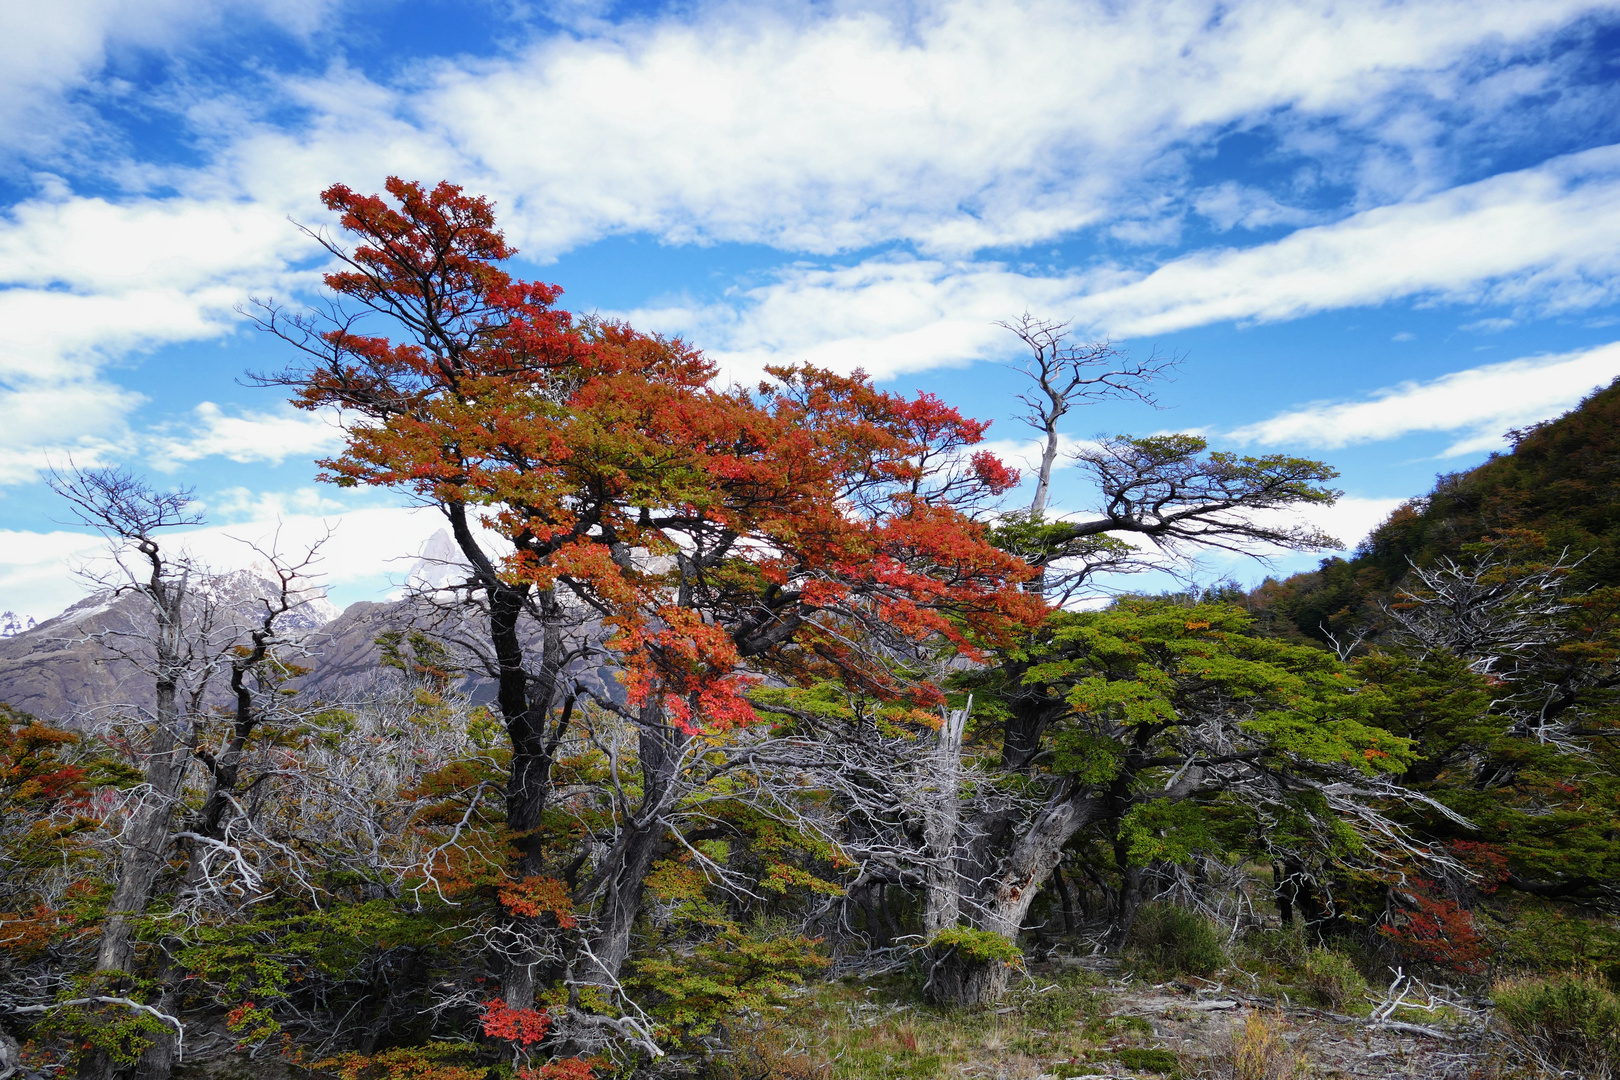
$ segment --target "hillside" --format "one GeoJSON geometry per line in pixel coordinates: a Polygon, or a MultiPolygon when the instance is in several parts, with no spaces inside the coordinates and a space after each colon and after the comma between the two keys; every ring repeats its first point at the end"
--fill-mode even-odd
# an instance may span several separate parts
{"type": "Polygon", "coordinates": [[[1326,641],[1330,633],[1340,637],[1377,616],[1374,601],[1400,584],[1412,563],[1429,564],[1441,557],[1460,557],[1466,545],[1516,532],[1529,533],[1553,554],[1563,550],[1582,560],[1569,579],[1575,589],[1620,585],[1620,383],[1619,379],[1561,417],[1510,434],[1515,447],[1468,471],[1439,476],[1433,491],[1399,506],[1349,558],[1328,558],[1315,570],[1265,582],[1250,593],[1248,605],[1280,635],[1326,641]]]}

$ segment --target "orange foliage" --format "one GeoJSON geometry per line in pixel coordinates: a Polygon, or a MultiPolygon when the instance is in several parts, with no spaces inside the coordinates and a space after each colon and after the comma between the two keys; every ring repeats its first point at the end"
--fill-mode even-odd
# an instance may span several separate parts
{"type": "Polygon", "coordinates": [[[502,906],[513,915],[534,918],[544,913],[551,913],[562,928],[573,928],[577,921],[571,913],[571,902],[566,884],[554,878],[532,876],[502,888],[498,891],[498,898],[502,906]]]}
{"type": "Polygon", "coordinates": [[[556,307],[558,287],[516,280],[497,265],[514,253],[496,227],[492,205],[445,182],[431,189],[391,177],[387,200],[334,185],[322,197],[359,241],[349,269],[325,277],[336,294],[382,310],[431,302],[441,323],[458,327],[454,343],[429,336],[400,343],[335,327],[324,336],[329,356],[299,379],[297,405],[354,409],[344,453],[322,464],[338,483],[400,487],[450,505],[487,507],[486,520],[515,546],[502,571],[511,582],[546,589],[562,584],[590,601],[614,629],[633,703],[661,707],[667,719],[691,734],[752,723],[741,667],[797,678],[830,675],[887,697],[904,692],[888,664],[870,661],[851,646],[848,621],[865,622],[886,636],[945,639],[971,657],[1041,618],[1043,606],[1019,586],[1033,571],[991,544],[973,511],[1017,482],[1017,474],[986,451],[970,452],[987,428],[926,393],[909,399],[877,390],[861,372],[846,376],[808,367],[775,368],[756,391],[716,387],[714,364],[686,343],[599,321],[580,323],[556,307]],[[625,556],[637,547],[662,557],[668,568],[625,556]]]}

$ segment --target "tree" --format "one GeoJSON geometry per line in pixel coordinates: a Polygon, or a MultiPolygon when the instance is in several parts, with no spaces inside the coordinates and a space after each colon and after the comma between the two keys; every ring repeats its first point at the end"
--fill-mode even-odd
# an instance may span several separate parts
{"type": "MultiPolygon", "coordinates": [[[[1018,587],[1028,569],[992,545],[970,513],[1017,478],[986,453],[964,458],[985,430],[926,394],[909,400],[876,391],[867,380],[804,367],[773,369],[757,390],[717,388],[715,366],[685,343],[558,311],[556,287],[515,280],[498,265],[514,253],[495,226],[492,205],[447,183],[432,189],[390,178],[389,201],[334,185],[322,197],[360,244],[351,251],[317,236],[343,268],[325,277],[337,304],[324,316],[290,315],[268,303],[258,307],[259,325],[298,346],[309,361],[264,381],[292,387],[300,408],[340,407],[349,419],[344,453],[323,463],[331,481],[398,488],[441,510],[470,569],[465,590],[487,617],[489,659],[513,756],[504,794],[516,879],[566,883],[581,979],[612,985],[624,960],[647,872],[664,847],[694,740],[754,722],[745,691],[763,675],[795,682],[830,675],[882,695],[937,694],[908,680],[906,657],[941,645],[975,657],[1039,615],[1018,587]],[[558,831],[550,795],[557,753],[584,699],[634,729],[640,785],[633,807],[599,828],[600,856],[558,831]],[[625,687],[622,698],[589,689],[583,667],[612,664],[625,687]],[[398,339],[360,333],[363,316],[385,316],[398,339]]],[[[516,949],[504,969],[502,997],[511,1009],[532,1006],[538,965],[516,949]]]]}
{"type": "Polygon", "coordinates": [[[146,600],[154,625],[149,638],[151,671],[154,678],[154,706],[147,726],[149,742],[144,754],[145,791],[126,828],[120,872],[102,933],[95,969],[102,972],[130,972],[134,966],[133,920],[143,914],[169,845],[172,820],[187,759],[181,695],[184,687],[194,708],[208,676],[207,664],[197,664],[199,644],[187,634],[186,608],[193,591],[193,569],[186,560],[169,558],[160,539],[162,531],[201,523],[189,491],[158,493],[127,471],[113,469],[78,469],[69,473],[53,472],[50,486],[71,504],[81,520],[106,535],[125,580],[115,587],[135,592],[146,600]],[[133,566],[124,565],[126,550],[140,561],[133,566]]]}
{"type": "MultiPolygon", "coordinates": [[[[94,965],[101,990],[129,994],[137,984],[136,929],[147,910],[176,840],[186,845],[185,888],[195,891],[213,854],[235,854],[224,829],[247,739],[266,717],[265,699],[275,700],[267,669],[286,659],[271,653],[285,642],[277,632],[277,621],[306,600],[297,586],[314,551],[299,566],[288,566],[274,553],[262,552],[277,578],[274,596],[257,599],[263,610],[256,626],[244,631],[238,613],[219,594],[223,581],[165,546],[164,531],[201,523],[190,491],[158,492],[127,470],[102,468],[52,472],[49,482],[82,520],[108,538],[116,570],[97,581],[115,594],[132,593],[146,601],[133,626],[100,635],[104,648],[150,673],[154,692],[150,710],[137,705],[129,744],[139,760],[144,779],[123,822],[118,866],[94,965]],[[234,729],[215,753],[202,743],[210,707],[209,686],[224,667],[234,707],[234,729]],[[188,772],[194,761],[203,762],[211,777],[201,811],[176,827],[176,815],[183,805],[188,772]]],[[[157,990],[157,1003],[129,1006],[154,1012],[178,1029],[174,1013],[174,938],[161,940],[147,975],[157,990]]],[[[167,1027],[159,1023],[139,1059],[141,1076],[162,1079],[171,1071],[177,1047],[167,1027]]],[[[87,1076],[114,1074],[119,1063],[99,1052],[80,1071],[87,1076]]]]}
{"type": "MultiPolygon", "coordinates": [[[[1040,738],[1026,748],[1019,767],[1029,798],[1023,807],[981,825],[961,862],[966,926],[1013,946],[1036,895],[1069,842],[1087,830],[1102,830],[1127,878],[1111,930],[1116,946],[1129,931],[1140,896],[1130,883],[1130,871],[1154,859],[1184,860],[1192,847],[1212,848],[1211,811],[1223,805],[1294,822],[1289,833],[1321,848],[1343,847],[1345,826],[1384,844],[1399,839],[1394,826],[1378,809],[1379,802],[1402,795],[1390,781],[1412,757],[1408,743],[1371,724],[1369,699],[1335,656],[1319,649],[1250,636],[1250,618],[1229,605],[1125,600],[1104,611],[1055,613],[1025,647],[1021,665],[981,673],[969,679],[978,694],[1038,703],[1040,738]]],[[[934,953],[939,997],[960,1004],[993,999],[1004,980],[997,962],[970,953],[953,940],[934,953]]]]}
{"type": "Polygon", "coordinates": [[[1115,397],[1134,398],[1152,406],[1157,404],[1149,385],[1175,368],[1180,361],[1155,355],[1136,363],[1109,342],[1071,342],[1067,324],[1037,318],[1026,312],[1018,319],[997,324],[1016,334],[1032,353],[1020,370],[1035,386],[1017,397],[1026,409],[1022,419],[1041,434],[1042,450],[1029,516],[1040,517],[1049,504],[1050,482],[1061,444],[1060,420],[1081,403],[1115,397]]]}
{"type": "MultiPolygon", "coordinates": [[[[1027,372],[1037,389],[1023,399],[1030,410],[1027,420],[1043,434],[1044,450],[1030,513],[1006,516],[997,526],[996,541],[1028,562],[1039,574],[1039,590],[1067,604],[1101,571],[1141,571],[1154,563],[1125,539],[1132,535],[1148,538],[1160,552],[1176,555],[1211,547],[1248,553],[1274,548],[1305,550],[1338,545],[1331,537],[1286,516],[1301,506],[1332,504],[1339,493],[1323,485],[1337,474],[1321,462],[1281,455],[1253,457],[1208,450],[1207,440],[1191,435],[1103,438],[1072,455],[1096,484],[1099,502],[1094,516],[1048,520],[1045,512],[1059,438],[1058,422],[1079,401],[1103,395],[1127,395],[1152,403],[1148,385],[1171,365],[1165,361],[1127,364],[1109,344],[1076,345],[1065,342],[1063,326],[1026,317],[1008,326],[1032,349],[1027,372]]],[[[1107,817],[1096,803],[1075,800],[1083,787],[1063,786],[1046,801],[1008,802],[961,817],[957,877],[961,898],[927,900],[928,911],[963,910],[969,929],[1012,943],[1017,937],[1024,914],[1070,838],[1093,821],[1107,817]]],[[[1000,653],[988,676],[967,678],[968,685],[993,692],[996,708],[980,738],[996,747],[1001,774],[1034,778],[1047,767],[1048,734],[1069,706],[1032,680],[1041,634],[1000,653]]],[[[977,999],[999,993],[1000,983],[981,966],[977,972],[961,968],[960,959],[973,951],[956,944],[938,954],[942,994],[977,999]]],[[[1067,614],[1053,613],[1041,635],[1066,625],[1067,614]]],[[[988,956],[1004,948],[985,939],[988,956]]]]}

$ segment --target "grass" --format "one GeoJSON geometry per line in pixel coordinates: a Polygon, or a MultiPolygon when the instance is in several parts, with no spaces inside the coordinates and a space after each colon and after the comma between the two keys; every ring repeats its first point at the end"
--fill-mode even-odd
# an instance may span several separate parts
{"type": "Polygon", "coordinates": [[[848,981],[807,986],[791,1006],[756,1026],[743,1040],[757,1063],[770,1062],[775,1076],[832,1080],[910,1080],[957,1075],[964,1066],[987,1066],[1010,1078],[1031,1078],[1077,1061],[1116,1061],[1135,1071],[1177,1077],[1174,1054],[1134,1044],[1151,1039],[1152,1025],[1138,1017],[1107,1015],[1108,996],[1098,991],[1099,980],[1083,972],[1017,990],[997,1009],[941,1010],[921,1002],[910,982],[900,979],[868,983],[848,981]]]}

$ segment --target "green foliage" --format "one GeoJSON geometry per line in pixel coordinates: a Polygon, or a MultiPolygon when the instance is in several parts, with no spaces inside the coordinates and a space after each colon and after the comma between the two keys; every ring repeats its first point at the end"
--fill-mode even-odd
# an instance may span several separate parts
{"type": "Polygon", "coordinates": [[[810,973],[823,969],[829,961],[819,952],[820,940],[794,935],[752,932],[730,926],[708,941],[683,948],[667,948],[637,959],[625,986],[648,1004],[649,1012],[683,1040],[708,1034],[743,1011],[758,1011],[781,1001],[810,973]]]}
{"type": "Polygon", "coordinates": [[[1215,925],[1203,916],[1182,906],[1168,903],[1151,903],[1143,906],[1133,927],[1128,949],[1134,961],[1145,970],[1166,974],[1209,975],[1223,967],[1228,959],[1223,935],[1215,925]]]}
{"type": "Polygon", "coordinates": [[[1211,814],[1208,808],[1192,802],[1171,802],[1166,799],[1136,803],[1125,815],[1119,825],[1119,834],[1126,847],[1130,865],[1143,866],[1156,860],[1174,863],[1189,862],[1195,849],[1215,848],[1216,839],[1211,827],[1211,814]]]}
{"type": "MultiPolygon", "coordinates": [[[[98,1052],[119,1065],[133,1065],[161,1037],[172,1034],[174,1028],[148,1012],[115,1003],[90,1003],[63,1006],[49,1011],[31,1033],[34,1038],[44,1041],[61,1040],[71,1045],[73,1061],[80,1062],[98,1052]]],[[[93,994],[105,994],[106,990],[88,979],[80,979],[60,996],[65,1001],[93,994]]],[[[133,991],[136,999],[148,992],[149,986],[133,991]]]]}
{"type": "Polygon", "coordinates": [[[1072,728],[1058,733],[1053,740],[1052,769],[1057,773],[1067,775],[1082,783],[1093,785],[1106,785],[1118,777],[1125,767],[1125,747],[1119,740],[1090,732],[1082,728],[1072,728]]]}
{"type": "Polygon", "coordinates": [[[1592,968],[1620,986],[1620,930],[1608,916],[1588,917],[1540,902],[1525,902],[1493,911],[1487,926],[1489,939],[1495,950],[1494,960],[1498,968],[1525,973],[1542,973],[1592,968]]]}
{"type": "Polygon", "coordinates": [[[1551,977],[1498,982],[1492,992],[1497,1015],[1511,1040],[1537,1063],[1584,1076],[1610,1076],[1620,1065],[1620,1000],[1604,979],[1589,969],[1551,977]]]}
{"type": "Polygon", "coordinates": [[[262,904],[250,915],[199,927],[176,956],[179,964],[202,986],[211,988],[223,1004],[251,996],[266,1004],[287,997],[296,983],[308,988],[323,987],[324,996],[339,997],[344,983],[362,995],[370,981],[370,969],[392,950],[420,950],[450,943],[458,913],[447,907],[435,911],[395,900],[336,902],[319,909],[302,900],[286,899],[262,904]]]}
{"type": "Polygon", "coordinates": [[[1048,623],[1048,637],[1030,650],[1034,662],[1022,677],[1024,686],[1044,686],[1049,694],[1061,690],[1071,713],[1055,734],[1058,748],[1075,747],[1066,760],[1084,764],[1097,760],[1097,739],[1122,739],[1134,728],[1168,732],[1205,719],[1231,715],[1235,734],[1245,734],[1266,759],[1285,766],[1287,758],[1346,765],[1368,775],[1398,771],[1414,756],[1409,743],[1375,726],[1365,696],[1351,673],[1332,656],[1317,649],[1248,635],[1253,620],[1236,607],[1206,604],[1187,607],[1158,601],[1130,600],[1102,612],[1058,613],[1048,623]],[[1067,733],[1078,730],[1090,741],[1075,739],[1067,733]]]}
{"type": "Polygon", "coordinates": [[[1161,1048],[1124,1048],[1113,1052],[1114,1058],[1127,1068],[1133,1070],[1160,1073],[1178,1080],[1181,1076],[1179,1059],[1175,1053],[1161,1048]]]}

